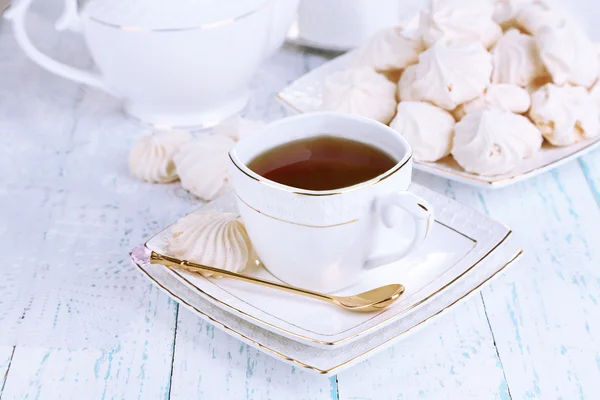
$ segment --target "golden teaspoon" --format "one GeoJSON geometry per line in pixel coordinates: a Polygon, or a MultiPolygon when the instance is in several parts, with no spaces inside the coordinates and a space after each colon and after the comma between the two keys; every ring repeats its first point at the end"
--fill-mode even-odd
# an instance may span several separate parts
{"type": "Polygon", "coordinates": [[[145,246],[139,246],[134,249],[130,255],[135,262],[139,264],[158,264],[170,267],[178,267],[193,272],[209,273],[214,275],[226,277],[264,286],[271,288],[328,302],[348,310],[358,312],[368,312],[380,310],[392,304],[401,297],[404,291],[403,285],[399,284],[392,284],[373,289],[359,294],[348,296],[336,296],[319,293],[304,289],[228,271],[187,261],[164,255],[152,251],[145,246]]]}

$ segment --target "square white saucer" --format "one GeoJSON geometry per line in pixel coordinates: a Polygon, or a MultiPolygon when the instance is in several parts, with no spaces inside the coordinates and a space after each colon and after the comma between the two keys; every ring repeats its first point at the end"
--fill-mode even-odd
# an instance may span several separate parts
{"type": "MultiPolygon", "coordinates": [[[[415,310],[426,305],[444,292],[462,283],[466,275],[495,253],[510,236],[510,229],[480,213],[452,200],[418,185],[413,184],[409,190],[427,200],[433,208],[436,221],[431,234],[417,252],[400,261],[369,272],[362,282],[339,293],[343,295],[357,293],[390,283],[402,283],[406,289],[400,300],[390,307],[375,313],[355,313],[318,301],[235,280],[210,278],[179,269],[172,270],[171,274],[196,293],[215,305],[253,324],[282,336],[314,347],[329,348],[348,345],[365,335],[391,324],[415,310]]],[[[213,210],[237,212],[234,194],[230,193],[202,207],[202,210],[213,210]]],[[[145,243],[148,248],[160,254],[168,255],[167,244],[170,233],[170,226],[145,243]]],[[[261,266],[243,273],[276,281],[279,281],[261,266]]]]}
{"type": "Polygon", "coordinates": [[[396,322],[362,337],[347,346],[324,349],[306,345],[261,328],[232,313],[226,311],[210,302],[202,295],[177,279],[169,269],[160,265],[136,265],[149,280],[176,301],[197,315],[230,335],[259,350],[288,364],[328,376],[336,374],[393,345],[402,339],[424,327],[435,317],[471,295],[475,294],[508,266],[513,264],[522,251],[508,239],[460,280],[446,289],[422,306],[415,309],[396,322]]]}
{"type": "MultiPolygon", "coordinates": [[[[453,158],[449,156],[436,162],[423,162],[415,160],[414,165],[415,169],[480,188],[501,188],[533,177],[583,155],[600,146],[600,136],[565,147],[555,147],[544,143],[542,150],[532,157],[523,161],[510,172],[499,176],[482,176],[464,171],[453,158]]],[[[306,113],[320,110],[322,103],[322,88],[325,78],[333,73],[350,67],[353,52],[349,52],[330,61],[302,76],[278,93],[277,98],[294,113],[306,113]]]]}

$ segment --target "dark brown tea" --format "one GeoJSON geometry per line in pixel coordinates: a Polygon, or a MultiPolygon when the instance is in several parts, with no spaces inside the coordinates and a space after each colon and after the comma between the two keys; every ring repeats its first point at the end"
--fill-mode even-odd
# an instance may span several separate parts
{"type": "Polygon", "coordinates": [[[294,141],[271,149],[259,155],[248,164],[249,168],[256,173],[275,182],[297,188],[309,190],[331,190],[351,186],[374,178],[391,169],[398,162],[386,153],[373,146],[349,139],[327,136],[319,136],[311,138],[294,141]]]}

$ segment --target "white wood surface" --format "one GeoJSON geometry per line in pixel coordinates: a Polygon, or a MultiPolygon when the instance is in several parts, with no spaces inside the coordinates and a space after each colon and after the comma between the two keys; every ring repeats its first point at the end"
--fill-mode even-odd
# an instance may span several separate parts
{"type": "MultiPolygon", "coordinates": [[[[417,181],[505,222],[525,250],[524,259],[478,295],[437,319],[426,329],[334,378],[326,378],[295,369],[247,346],[199,320],[140,279],[131,278],[131,289],[143,297],[143,305],[127,303],[127,293],[107,284],[106,292],[123,296],[123,310],[133,306],[139,315],[130,321],[132,330],[121,338],[115,350],[104,352],[88,348],[68,351],[45,341],[44,332],[49,327],[32,312],[23,317],[40,334],[38,344],[23,346],[0,342],[0,398],[5,399],[158,399],[472,399],[600,399],[600,151],[559,169],[505,190],[487,192],[418,173],[417,181]]],[[[35,281],[36,266],[59,267],[73,262],[82,265],[82,282],[97,276],[90,272],[129,267],[113,262],[126,260],[126,251],[152,233],[200,203],[174,185],[144,185],[128,177],[125,158],[131,142],[142,131],[120,114],[118,101],[46,73],[26,59],[16,47],[5,23],[0,22],[0,171],[0,254],[10,254],[3,264],[32,275],[32,285],[19,292],[30,297],[34,309],[41,300],[44,281],[35,281]],[[25,221],[13,211],[21,207],[28,212],[25,221]]],[[[264,65],[254,80],[249,116],[270,120],[284,116],[283,108],[273,99],[275,93],[293,79],[327,60],[320,54],[307,54],[295,47],[286,47],[264,65]]],[[[91,65],[80,38],[52,33],[50,19],[58,13],[44,2],[43,16],[31,16],[38,28],[35,40],[49,53],[82,66],[91,65]]],[[[76,319],[57,310],[55,321],[68,339],[86,333],[76,319]]],[[[109,310],[96,310],[99,322],[111,318],[109,310]]],[[[106,282],[120,282],[118,276],[106,282]]]]}

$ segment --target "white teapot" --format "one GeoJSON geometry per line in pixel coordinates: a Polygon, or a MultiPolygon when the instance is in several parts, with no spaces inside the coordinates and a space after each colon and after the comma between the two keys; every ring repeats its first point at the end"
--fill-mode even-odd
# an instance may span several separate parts
{"type": "Polygon", "coordinates": [[[63,14],[56,24],[56,30],[68,29],[82,32],[100,74],[63,64],[47,56],[34,47],[25,31],[25,17],[32,0],[19,0],[6,14],[6,18],[12,21],[13,32],[18,43],[28,57],[46,69],[60,76],[101,89],[123,100],[126,112],[142,122],[169,127],[209,127],[242,110],[249,98],[248,83],[262,61],[271,54],[283,43],[288,28],[294,19],[299,0],[94,0],[81,4],[77,0],[66,0],[63,14]]]}

